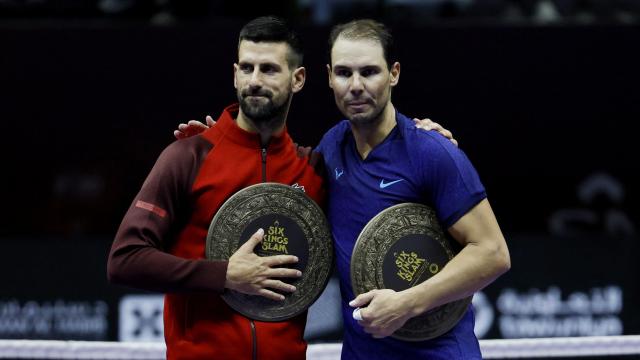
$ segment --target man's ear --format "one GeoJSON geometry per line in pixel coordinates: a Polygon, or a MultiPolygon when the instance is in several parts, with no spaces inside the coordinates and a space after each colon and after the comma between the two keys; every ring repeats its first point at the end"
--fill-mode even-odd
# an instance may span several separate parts
{"type": "Polygon", "coordinates": [[[303,67],[299,67],[293,71],[292,76],[292,89],[293,93],[296,93],[300,91],[303,87],[305,83],[306,77],[306,69],[303,67]]]}
{"type": "Polygon", "coordinates": [[[238,89],[237,88],[237,83],[236,76],[238,69],[238,65],[239,64],[235,63],[233,65],[233,76],[234,88],[238,89]]]}
{"type": "Polygon", "coordinates": [[[395,86],[398,84],[400,75],[400,71],[401,67],[399,62],[394,62],[390,70],[390,84],[391,86],[395,86]]]}
{"type": "Polygon", "coordinates": [[[331,67],[329,64],[326,64],[327,71],[328,77],[328,79],[329,87],[332,88],[331,75],[332,72],[331,67]]]}

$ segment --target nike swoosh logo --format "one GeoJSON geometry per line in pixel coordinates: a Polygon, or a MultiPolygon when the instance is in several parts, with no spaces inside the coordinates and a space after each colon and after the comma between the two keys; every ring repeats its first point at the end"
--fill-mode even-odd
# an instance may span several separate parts
{"type": "Polygon", "coordinates": [[[383,189],[387,187],[402,181],[405,179],[401,179],[393,181],[386,183],[385,184],[384,179],[381,179],[380,183],[379,185],[381,189],[383,189]]]}
{"type": "Polygon", "coordinates": [[[341,176],[343,175],[344,171],[345,170],[338,171],[338,168],[335,168],[335,176],[336,180],[341,176]]]}

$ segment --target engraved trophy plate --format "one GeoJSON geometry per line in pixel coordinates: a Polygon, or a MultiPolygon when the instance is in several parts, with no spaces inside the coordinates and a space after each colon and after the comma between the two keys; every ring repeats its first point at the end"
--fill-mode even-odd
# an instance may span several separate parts
{"type": "MultiPolygon", "coordinates": [[[[352,254],[351,265],[351,278],[354,294],[358,295],[374,289],[390,289],[401,291],[421,283],[440,271],[454,255],[451,245],[440,227],[434,210],[424,204],[404,203],[385,209],[368,222],[359,235],[352,254]]],[[[407,341],[418,341],[431,339],[441,335],[453,328],[462,317],[471,303],[472,297],[468,297],[435,308],[423,314],[408,320],[404,325],[390,336],[407,341]]]]}
{"type": "Polygon", "coordinates": [[[222,296],[228,305],[245,316],[260,321],[282,321],[304,312],[320,295],[326,286],[333,267],[333,251],[331,233],[326,219],[320,207],[302,191],[283,184],[273,183],[261,183],[244,188],[233,195],[221,206],[211,222],[206,241],[206,257],[211,260],[227,259],[261,227],[266,232],[263,241],[255,247],[255,252],[260,256],[268,256],[282,254],[297,255],[299,262],[288,266],[302,271],[302,277],[295,279],[281,278],[298,289],[292,293],[281,293],[286,296],[284,301],[274,301],[261,296],[249,295],[230,290],[225,291],[222,296]]]}

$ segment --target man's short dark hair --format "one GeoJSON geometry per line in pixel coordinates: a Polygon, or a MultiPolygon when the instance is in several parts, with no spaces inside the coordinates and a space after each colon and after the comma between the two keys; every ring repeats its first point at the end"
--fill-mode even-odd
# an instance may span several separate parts
{"type": "Polygon", "coordinates": [[[240,46],[240,42],[244,40],[255,42],[284,42],[288,44],[290,48],[287,57],[287,61],[290,68],[294,69],[302,65],[303,59],[303,51],[301,42],[299,37],[296,33],[283,19],[272,16],[263,16],[255,19],[246,24],[240,31],[238,46],[240,46]]]}
{"type": "Polygon", "coordinates": [[[391,68],[392,62],[394,56],[393,51],[393,38],[389,29],[383,24],[374,20],[368,19],[359,19],[347,23],[334,26],[331,31],[329,39],[329,61],[331,61],[331,51],[336,40],[340,37],[351,40],[359,40],[364,39],[376,41],[381,45],[383,51],[383,55],[389,69],[391,68]]]}

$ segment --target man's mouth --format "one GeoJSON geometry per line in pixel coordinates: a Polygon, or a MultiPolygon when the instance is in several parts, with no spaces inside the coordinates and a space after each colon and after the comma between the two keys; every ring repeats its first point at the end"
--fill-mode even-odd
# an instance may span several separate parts
{"type": "Polygon", "coordinates": [[[357,111],[362,110],[367,106],[369,105],[369,102],[367,101],[349,101],[348,103],[347,101],[347,106],[352,109],[357,111]]]}
{"type": "Polygon", "coordinates": [[[358,99],[346,100],[347,105],[353,105],[355,106],[368,104],[370,103],[370,99],[368,98],[362,98],[358,99]]]}
{"type": "Polygon", "coordinates": [[[262,104],[266,103],[270,101],[270,99],[268,96],[260,95],[248,95],[244,97],[244,101],[248,102],[248,103],[257,105],[258,104],[262,104]]]}

